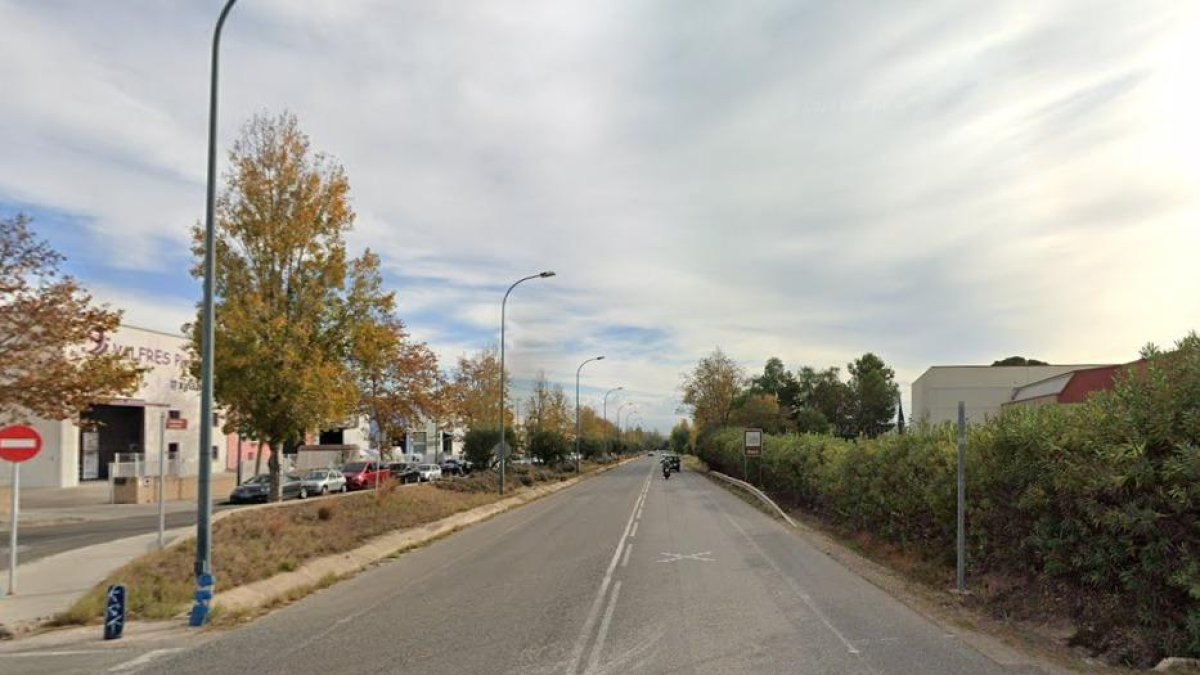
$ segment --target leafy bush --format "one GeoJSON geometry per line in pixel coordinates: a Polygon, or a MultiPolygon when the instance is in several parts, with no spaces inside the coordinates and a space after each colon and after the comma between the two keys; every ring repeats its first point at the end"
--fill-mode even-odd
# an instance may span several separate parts
{"type": "MultiPolygon", "coordinates": [[[[969,564],[971,575],[995,573],[1019,579],[1028,584],[1070,589],[1079,642],[1127,663],[1146,665],[1165,655],[1200,656],[1200,338],[1192,333],[1168,353],[1154,353],[1119,376],[1113,391],[1096,394],[1079,406],[1014,407],[970,430],[967,447],[969,564]]],[[[781,501],[811,511],[846,531],[870,533],[930,560],[952,565],[954,553],[956,484],[956,431],[949,425],[906,434],[851,441],[813,434],[768,437],[761,460],[751,460],[750,476],[781,501]]],[[[715,470],[742,476],[742,431],[734,428],[701,436],[696,453],[715,470]]]]}
{"type": "Polygon", "coordinates": [[[553,465],[561,462],[570,451],[570,447],[567,438],[558,432],[547,430],[537,430],[530,434],[529,443],[529,453],[546,465],[553,465]]]}

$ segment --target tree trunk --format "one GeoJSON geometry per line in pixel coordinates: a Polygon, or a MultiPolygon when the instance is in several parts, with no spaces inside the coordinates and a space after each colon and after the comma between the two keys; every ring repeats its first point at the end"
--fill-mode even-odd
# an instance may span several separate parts
{"type": "Polygon", "coordinates": [[[283,442],[273,441],[271,444],[273,449],[268,463],[270,478],[270,483],[268,501],[273,502],[280,501],[282,497],[282,490],[280,470],[280,455],[284,446],[283,442]]]}
{"type": "Polygon", "coordinates": [[[257,451],[255,457],[255,471],[254,475],[256,476],[261,474],[261,470],[262,450],[264,446],[264,442],[261,440],[259,440],[257,446],[257,451]]]}

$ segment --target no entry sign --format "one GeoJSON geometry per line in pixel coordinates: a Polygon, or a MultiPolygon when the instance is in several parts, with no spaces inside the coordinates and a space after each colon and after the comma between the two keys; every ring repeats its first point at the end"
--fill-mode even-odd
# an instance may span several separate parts
{"type": "Polygon", "coordinates": [[[23,462],[32,459],[41,451],[43,443],[42,438],[36,430],[28,426],[16,425],[0,429],[0,459],[6,460],[10,462],[23,462]]]}

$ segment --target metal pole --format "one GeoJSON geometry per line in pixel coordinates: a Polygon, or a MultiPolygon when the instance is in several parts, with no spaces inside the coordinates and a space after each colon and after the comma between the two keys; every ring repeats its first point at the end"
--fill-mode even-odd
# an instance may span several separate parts
{"type": "Polygon", "coordinates": [[[965,578],[966,552],[965,533],[965,528],[966,450],[967,441],[965,403],[960,401],[958,405],[957,479],[957,552],[956,573],[957,591],[961,593],[966,591],[965,578]]]}
{"type": "Polygon", "coordinates": [[[165,478],[166,450],[165,433],[167,414],[164,412],[160,414],[160,442],[159,465],[158,494],[158,548],[161,550],[164,546],[165,516],[165,478]]]}
{"type": "Polygon", "coordinates": [[[201,576],[211,574],[211,454],[213,402],[214,316],[214,295],[216,270],[215,247],[216,153],[218,114],[218,85],[220,36],[226,19],[236,0],[227,0],[220,14],[214,30],[211,56],[207,175],[204,276],[201,345],[201,405],[197,521],[197,537],[195,569],[198,584],[201,576]]]}
{"type": "Polygon", "coordinates": [[[577,476],[580,471],[580,434],[581,430],[580,415],[580,374],[583,367],[588,363],[594,361],[603,360],[605,356],[599,356],[584,361],[577,369],[576,378],[576,395],[575,399],[576,407],[576,426],[575,449],[575,469],[577,476]]]}
{"type": "MultiPolygon", "coordinates": [[[[612,389],[605,393],[603,401],[603,417],[606,424],[607,424],[607,399],[609,395],[619,390],[623,390],[623,386],[612,389]]],[[[606,448],[607,452],[606,454],[611,454],[611,434],[605,433],[607,446],[606,448]]]]}
{"type": "Polygon", "coordinates": [[[20,466],[20,462],[12,462],[11,516],[9,547],[9,572],[8,595],[14,595],[17,591],[17,576],[16,572],[17,564],[18,529],[20,466]]]}
{"type": "Polygon", "coordinates": [[[497,452],[500,456],[499,489],[499,494],[504,495],[505,479],[505,472],[507,457],[505,450],[505,329],[506,304],[508,297],[516,286],[526,281],[537,278],[546,278],[556,276],[554,271],[545,271],[538,274],[528,276],[518,280],[511,285],[506,292],[502,301],[501,333],[500,346],[500,380],[499,413],[500,439],[497,452]]]}

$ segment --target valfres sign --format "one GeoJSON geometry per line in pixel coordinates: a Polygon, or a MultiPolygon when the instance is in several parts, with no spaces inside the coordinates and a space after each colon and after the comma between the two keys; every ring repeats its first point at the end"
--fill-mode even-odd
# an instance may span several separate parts
{"type": "Polygon", "coordinates": [[[91,343],[87,349],[88,353],[95,355],[112,354],[124,356],[140,364],[155,366],[171,366],[184,373],[191,359],[189,354],[181,351],[149,347],[142,345],[122,344],[104,333],[100,332],[91,335],[91,343]]]}

